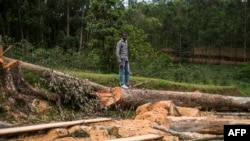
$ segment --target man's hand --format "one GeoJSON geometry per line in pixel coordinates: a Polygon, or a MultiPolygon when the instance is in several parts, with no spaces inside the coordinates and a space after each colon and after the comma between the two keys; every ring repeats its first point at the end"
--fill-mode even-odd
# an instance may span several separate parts
{"type": "Polygon", "coordinates": [[[121,62],[119,62],[119,67],[122,68],[123,68],[123,63],[121,62]]]}

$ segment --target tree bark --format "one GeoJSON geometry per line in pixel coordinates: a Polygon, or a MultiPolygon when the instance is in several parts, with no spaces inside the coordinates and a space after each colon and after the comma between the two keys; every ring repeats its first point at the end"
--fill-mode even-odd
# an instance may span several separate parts
{"type": "MultiPolygon", "coordinates": [[[[225,111],[238,111],[236,112],[245,111],[250,111],[250,97],[236,97],[219,95],[213,94],[209,94],[197,92],[182,92],[170,91],[156,90],[134,89],[122,89],[118,87],[114,88],[110,88],[90,81],[72,76],[47,68],[23,62],[20,62],[20,66],[23,68],[38,74],[44,78],[50,81],[50,83],[55,83],[50,87],[56,86],[56,92],[62,97],[64,101],[68,102],[73,100],[75,104],[81,106],[87,100],[83,100],[85,95],[83,94],[93,94],[99,97],[100,106],[104,107],[111,106],[118,106],[121,108],[135,108],[140,105],[150,102],[153,103],[158,101],[169,100],[173,101],[176,106],[189,107],[194,108],[192,107],[198,108],[201,110],[211,110],[224,112],[225,111]],[[59,87],[63,82],[64,86],[59,87]],[[64,96],[67,95],[67,90],[70,96],[64,96]],[[62,94],[61,89],[64,89],[63,93],[62,94]],[[73,82],[71,83],[65,83],[67,82],[73,82]],[[73,99],[70,97],[76,97],[73,99]],[[71,90],[74,89],[74,91],[71,90]]],[[[4,58],[8,60],[13,60],[8,58],[4,58]]]]}
{"type": "MultiPolygon", "coordinates": [[[[63,77],[67,79],[67,78],[70,79],[75,79],[75,81],[80,81],[81,79],[64,73],[59,71],[53,70],[53,69],[41,66],[28,63],[22,61],[18,61],[20,62],[21,69],[22,68],[26,70],[28,70],[34,73],[39,75],[44,78],[47,79],[51,78],[52,76],[57,77],[63,77]]],[[[108,89],[110,87],[105,86],[89,81],[86,79],[83,80],[88,83],[88,85],[93,87],[96,90],[108,89]]],[[[14,59],[9,58],[5,57],[3,58],[8,61],[13,61],[14,59]]]]}
{"type": "MultiPolygon", "coordinates": [[[[79,108],[84,111],[86,112],[90,112],[94,110],[99,105],[95,104],[98,103],[96,99],[95,92],[95,91],[109,88],[93,82],[91,82],[87,79],[83,79],[76,77],[48,68],[19,61],[19,66],[24,69],[32,72],[39,75],[39,76],[43,78],[48,85],[52,92],[50,95],[50,93],[43,90],[33,89],[33,87],[25,87],[33,90],[37,90],[32,92],[33,94],[37,94],[37,96],[43,96],[43,98],[54,101],[58,103],[62,103],[64,105],[71,105],[71,108],[79,108]],[[52,95],[55,94],[55,96],[52,95]]],[[[5,62],[6,61],[14,61],[14,59],[4,57],[5,62]]],[[[18,84],[21,85],[22,83],[18,84]]]]}
{"type": "Polygon", "coordinates": [[[179,117],[172,116],[168,116],[167,118],[169,121],[169,129],[174,131],[181,132],[196,132],[202,134],[206,134],[223,135],[224,131],[224,125],[228,125],[245,124],[250,124],[250,119],[237,119],[229,118],[211,117],[206,116],[202,117],[187,117],[183,116],[179,117]]]}
{"type": "MultiPolygon", "coordinates": [[[[169,100],[173,101],[173,103],[177,106],[196,108],[200,109],[201,110],[211,110],[224,112],[227,111],[250,111],[250,97],[236,97],[219,95],[213,94],[209,94],[197,92],[181,92],[171,91],[155,90],[133,89],[121,89],[121,94],[117,94],[115,95],[120,95],[118,99],[115,100],[115,104],[119,104],[122,107],[129,107],[133,106],[136,107],[143,104],[148,103],[153,103],[158,101],[169,100]]],[[[111,99],[115,96],[111,97],[109,98],[111,99]]]]}

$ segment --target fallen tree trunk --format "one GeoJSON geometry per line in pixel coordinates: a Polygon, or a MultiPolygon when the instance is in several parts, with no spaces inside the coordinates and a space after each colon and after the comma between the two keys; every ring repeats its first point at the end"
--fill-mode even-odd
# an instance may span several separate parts
{"type": "Polygon", "coordinates": [[[243,124],[248,125],[250,124],[250,120],[248,119],[231,119],[223,118],[205,117],[189,117],[181,116],[183,117],[168,116],[167,118],[169,121],[169,129],[179,132],[196,132],[202,134],[210,134],[223,135],[224,131],[224,125],[230,125],[243,124]]]}
{"type": "Polygon", "coordinates": [[[111,90],[107,89],[106,91],[101,91],[97,92],[97,93],[101,100],[101,105],[106,106],[115,105],[119,105],[119,107],[131,108],[131,106],[136,108],[138,106],[147,103],[153,103],[159,101],[167,100],[171,100],[177,106],[196,108],[202,110],[206,110],[223,111],[221,112],[230,111],[250,111],[250,97],[236,97],[219,95],[213,94],[209,94],[197,92],[181,92],[171,91],[155,90],[133,89],[126,89],[114,88],[111,90]]]}
{"type": "MultiPolygon", "coordinates": [[[[39,75],[44,78],[50,78],[54,76],[61,77],[63,77],[67,79],[71,79],[74,78],[76,82],[77,81],[84,81],[78,78],[64,73],[59,71],[53,70],[53,69],[41,66],[28,63],[21,61],[19,61],[20,63],[21,68],[28,70],[39,75]]],[[[86,80],[88,79],[84,79],[85,84],[87,82],[89,86],[95,87],[93,88],[97,90],[104,89],[110,88],[105,86],[86,80]]],[[[15,60],[10,58],[4,57],[5,60],[9,61],[13,61],[15,60]]]]}
{"type": "MultiPolygon", "coordinates": [[[[49,82],[50,87],[54,88],[55,92],[59,94],[63,100],[67,103],[72,101],[80,107],[84,104],[89,101],[89,98],[85,98],[92,94],[99,97],[100,104],[102,107],[106,107],[112,105],[118,106],[122,108],[129,108],[133,107],[135,108],[140,105],[150,102],[153,103],[159,101],[166,100],[170,100],[174,102],[176,106],[189,107],[195,107],[201,110],[229,111],[250,111],[250,97],[238,97],[226,96],[196,92],[182,92],[170,91],[156,90],[134,89],[129,89],[111,88],[92,82],[91,82],[86,79],[82,79],[60,72],[44,67],[31,64],[20,61],[20,66],[23,68],[38,74],[49,82]]],[[[4,57],[7,60],[12,60],[12,59],[4,57]]]]}

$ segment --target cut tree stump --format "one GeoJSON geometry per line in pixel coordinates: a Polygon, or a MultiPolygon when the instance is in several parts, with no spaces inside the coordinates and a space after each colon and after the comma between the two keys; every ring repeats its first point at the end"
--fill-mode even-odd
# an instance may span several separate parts
{"type": "MultiPolygon", "coordinates": [[[[38,89],[39,88],[30,87],[31,90],[33,90],[32,93],[43,98],[54,102],[61,103],[64,105],[72,105],[72,108],[79,108],[86,112],[90,112],[97,108],[96,101],[96,96],[91,95],[97,90],[103,89],[107,89],[108,87],[92,82],[87,79],[83,79],[69,75],[65,73],[41,66],[36,65],[19,61],[21,65],[19,65],[22,69],[30,71],[40,76],[48,86],[52,92],[53,93],[49,93],[44,90],[40,88],[38,89]]],[[[14,61],[14,59],[9,59],[11,58],[4,57],[4,60],[9,61],[14,61]]]]}

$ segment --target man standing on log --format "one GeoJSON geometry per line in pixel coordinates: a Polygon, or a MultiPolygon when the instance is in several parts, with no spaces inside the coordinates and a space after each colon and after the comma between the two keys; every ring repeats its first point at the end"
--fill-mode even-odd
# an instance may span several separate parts
{"type": "Polygon", "coordinates": [[[116,55],[119,67],[119,77],[120,85],[121,87],[126,89],[129,88],[129,70],[128,52],[127,34],[127,33],[124,32],[122,35],[122,37],[118,42],[116,46],[116,55]]]}

